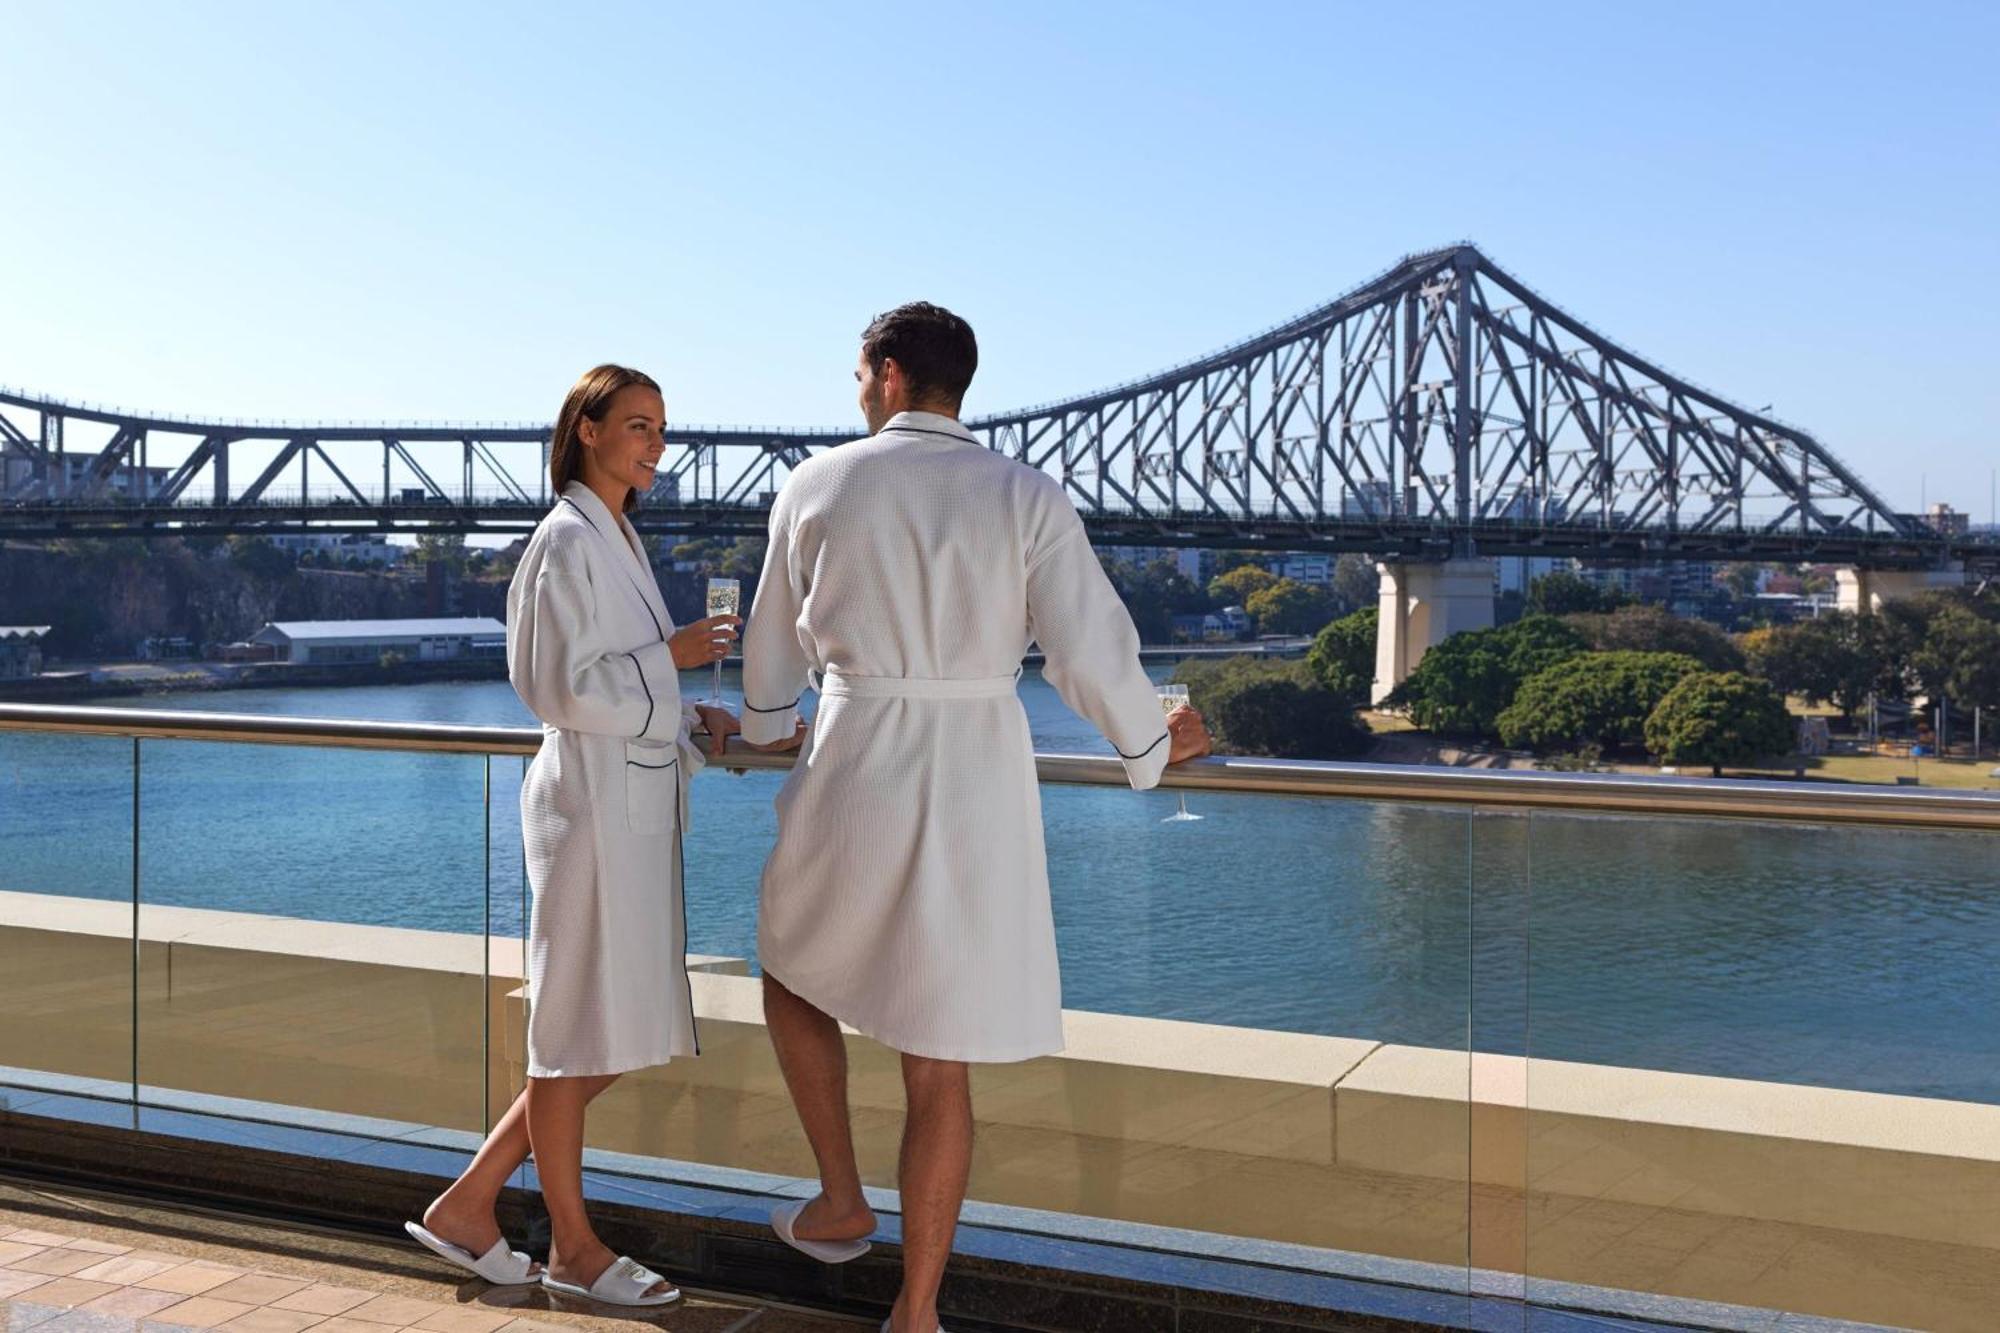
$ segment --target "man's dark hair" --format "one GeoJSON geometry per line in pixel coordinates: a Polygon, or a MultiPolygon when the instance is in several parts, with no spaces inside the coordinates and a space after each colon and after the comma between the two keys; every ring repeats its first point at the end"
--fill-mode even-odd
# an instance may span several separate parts
{"type": "Polygon", "coordinates": [[[872,370],[879,374],[886,359],[895,359],[909,385],[913,402],[961,402],[977,368],[978,354],[974,333],[967,322],[947,309],[928,302],[911,302],[876,316],[862,335],[862,348],[872,370]]]}

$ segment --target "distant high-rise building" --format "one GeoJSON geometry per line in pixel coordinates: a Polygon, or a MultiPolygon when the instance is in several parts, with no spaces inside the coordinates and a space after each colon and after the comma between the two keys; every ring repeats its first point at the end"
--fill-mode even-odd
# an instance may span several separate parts
{"type": "Polygon", "coordinates": [[[1939,502],[1931,505],[1923,517],[1929,526],[1942,535],[1953,536],[1967,535],[1970,529],[1970,515],[1956,510],[1947,504],[1939,502]]]}

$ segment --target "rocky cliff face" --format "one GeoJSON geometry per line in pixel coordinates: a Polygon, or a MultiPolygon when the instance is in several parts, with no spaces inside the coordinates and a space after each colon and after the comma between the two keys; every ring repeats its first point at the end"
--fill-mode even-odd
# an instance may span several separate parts
{"type": "Polygon", "coordinates": [[[433,587],[420,566],[410,573],[299,568],[264,542],[193,543],[170,539],[10,543],[0,547],[0,624],[49,624],[52,628],[45,650],[51,659],[132,656],[143,638],[182,635],[199,645],[242,640],[270,620],[384,618],[436,615],[504,615],[504,578],[461,578],[451,588],[433,587]]]}

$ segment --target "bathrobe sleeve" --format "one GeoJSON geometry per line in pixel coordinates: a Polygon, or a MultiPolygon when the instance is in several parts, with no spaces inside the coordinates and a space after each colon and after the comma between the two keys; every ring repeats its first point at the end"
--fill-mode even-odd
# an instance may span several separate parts
{"type": "Polygon", "coordinates": [[[1044,675],[1071,709],[1095,725],[1119,752],[1132,786],[1143,791],[1159,784],[1171,747],[1157,690],[1139,660],[1139,635],[1087,540],[1081,521],[1065,499],[1050,524],[1047,542],[1032,554],[1027,581],[1029,631],[1046,656],[1044,675]]]}
{"type": "Polygon", "coordinates": [[[801,642],[799,625],[807,589],[793,549],[786,493],[781,493],[773,507],[765,561],[744,635],[742,734],[747,742],[764,746],[789,739],[795,733],[799,718],[797,704],[808,683],[809,662],[801,642]]]}
{"type": "Polygon", "coordinates": [[[550,561],[522,571],[511,591],[507,640],[510,681],[528,708],[544,722],[570,731],[674,743],[686,734],[676,671],[668,644],[657,640],[630,651],[607,642],[594,623],[594,595],[586,577],[550,561]]]}

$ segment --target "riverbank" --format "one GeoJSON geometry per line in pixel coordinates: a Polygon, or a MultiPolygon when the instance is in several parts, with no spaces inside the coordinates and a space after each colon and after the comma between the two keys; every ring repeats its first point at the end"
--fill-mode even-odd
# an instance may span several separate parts
{"type": "MultiPolygon", "coordinates": [[[[326,666],[297,665],[286,663],[222,663],[195,661],[117,661],[69,665],[33,678],[0,681],[0,701],[53,703],[154,693],[242,689],[327,688],[461,681],[505,680],[507,672],[503,658],[326,666]]],[[[1298,657],[1308,650],[1311,639],[1295,638],[1239,643],[1184,645],[1143,645],[1140,660],[1155,664],[1190,659],[1234,656],[1298,657]]],[[[1040,668],[1046,659],[1036,651],[1023,658],[1025,667],[1040,668]]],[[[725,658],[725,668],[740,669],[741,657],[725,658]]]]}
{"type": "Polygon", "coordinates": [[[487,659],[318,666],[283,663],[131,662],[105,663],[18,680],[0,681],[0,700],[12,702],[66,702],[131,695],[249,689],[333,688],[465,681],[490,681],[506,679],[505,660],[487,659]]]}

